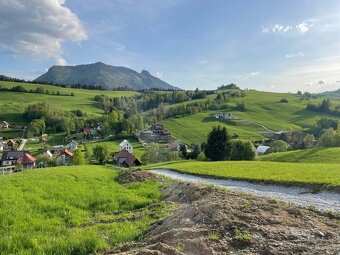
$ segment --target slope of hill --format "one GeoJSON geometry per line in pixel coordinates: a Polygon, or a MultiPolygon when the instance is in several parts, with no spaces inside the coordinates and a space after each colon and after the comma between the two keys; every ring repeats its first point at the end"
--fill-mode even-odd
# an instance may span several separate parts
{"type": "Polygon", "coordinates": [[[259,91],[245,91],[246,95],[245,97],[233,99],[228,103],[230,107],[226,109],[194,114],[186,117],[180,118],[167,119],[162,122],[169,131],[176,137],[189,144],[194,143],[200,143],[204,141],[208,133],[212,127],[221,124],[227,127],[231,134],[238,133],[240,138],[256,140],[264,138],[265,128],[277,131],[285,130],[287,131],[294,130],[298,130],[303,128],[312,126],[317,120],[323,116],[331,116],[324,113],[306,110],[306,105],[311,102],[319,102],[323,98],[311,100],[300,100],[299,96],[295,94],[283,93],[275,93],[259,91]],[[237,117],[235,120],[220,120],[210,117],[212,113],[217,113],[220,112],[227,112],[232,114],[237,117]],[[243,100],[246,104],[246,110],[237,110],[236,103],[243,100]],[[280,103],[281,98],[286,98],[289,103],[280,103]]]}
{"type": "Polygon", "coordinates": [[[153,88],[174,90],[179,89],[163,81],[156,77],[152,76],[149,72],[144,70],[140,73],[125,67],[119,67],[107,65],[100,62],[94,63],[94,64],[71,66],[52,66],[48,71],[48,72],[42,75],[35,80],[35,82],[74,85],[81,84],[88,85],[101,86],[108,90],[112,90],[113,88],[126,87],[136,90],[148,89],[153,88]]]}
{"type": "Polygon", "coordinates": [[[340,148],[313,148],[311,149],[301,150],[295,151],[291,151],[279,153],[275,153],[259,157],[261,161],[287,162],[313,163],[335,163],[340,164],[340,148]]]}
{"type": "Polygon", "coordinates": [[[25,83],[14,82],[0,81],[0,86],[4,88],[12,88],[16,86],[21,86],[28,90],[34,90],[39,87],[42,87],[52,93],[60,92],[62,94],[67,94],[74,93],[74,97],[66,96],[59,96],[43,94],[27,93],[4,91],[0,91],[0,120],[17,123],[24,122],[22,114],[28,105],[40,102],[46,102],[52,105],[56,105],[64,110],[81,110],[91,115],[101,115],[104,111],[94,106],[94,97],[104,93],[109,97],[133,96],[137,94],[137,92],[131,91],[109,91],[89,90],[66,88],[58,87],[49,85],[45,85],[25,83]]]}

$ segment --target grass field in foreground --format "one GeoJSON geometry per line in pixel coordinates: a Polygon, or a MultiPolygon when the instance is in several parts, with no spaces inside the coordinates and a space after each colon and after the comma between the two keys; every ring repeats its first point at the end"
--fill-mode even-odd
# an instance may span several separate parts
{"type": "Polygon", "coordinates": [[[310,149],[300,150],[295,151],[291,151],[278,153],[274,153],[260,157],[261,162],[262,161],[287,162],[311,163],[335,163],[340,164],[340,153],[340,148],[314,148],[310,149]]]}
{"type": "Polygon", "coordinates": [[[0,81],[0,85],[3,87],[10,88],[21,85],[28,90],[34,90],[38,87],[41,87],[51,92],[55,92],[59,91],[63,94],[75,93],[75,96],[59,96],[42,94],[0,91],[0,119],[8,122],[21,123],[25,123],[22,114],[28,105],[40,102],[46,102],[67,111],[72,110],[81,110],[91,115],[100,115],[104,112],[94,105],[94,96],[104,94],[109,97],[134,96],[137,92],[130,91],[110,91],[88,90],[67,88],[63,88],[55,86],[47,85],[23,83],[0,81]]]}
{"type": "Polygon", "coordinates": [[[163,216],[162,207],[151,209],[143,209],[151,203],[160,202],[159,184],[154,182],[134,183],[123,186],[114,181],[118,172],[101,166],[78,166],[76,167],[60,167],[45,169],[36,169],[10,175],[0,176],[0,254],[4,255],[9,254],[93,254],[107,249],[121,243],[137,239],[143,234],[154,221],[163,216]],[[131,222],[125,218],[132,215],[134,209],[142,209],[139,214],[143,216],[131,222]],[[150,210],[155,210],[155,218],[150,218],[150,210]]]}
{"type": "Polygon", "coordinates": [[[247,180],[264,181],[282,183],[297,183],[302,184],[325,185],[333,187],[340,187],[340,164],[327,164],[305,163],[291,163],[271,162],[249,161],[227,161],[211,162],[189,161],[184,161],[180,162],[172,162],[155,165],[151,165],[149,168],[173,169],[180,172],[222,178],[240,179],[247,180]]]}

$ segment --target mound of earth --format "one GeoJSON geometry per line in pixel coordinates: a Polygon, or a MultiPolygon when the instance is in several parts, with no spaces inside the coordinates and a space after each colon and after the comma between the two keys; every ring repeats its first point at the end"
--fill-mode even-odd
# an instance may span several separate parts
{"type": "Polygon", "coordinates": [[[119,250],[107,254],[134,255],[154,255],[171,254],[175,255],[190,254],[194,255],[233,254],[337,254],[340,250],[340,229],[339,216],[333,214],[325,215],[321,213],[272,200],[210,187],[184,183],[175,183],[161,190],[166,200],[179,204],[178,209],[164,220],[154,225],[146,235],[143,243],[131,243],[119,248],[119,250]]]}
{"type": "Polygon", "coordinates": [[[117,180],[118,182],[123,184],[125,183],[138,182],[142,182],[148,180],[158,181],[162,181],[163,179],[159,176],[150,172],[141,170],[142,169],[136,169],[138,170],[125,171],[120,174],[117,180]]]}

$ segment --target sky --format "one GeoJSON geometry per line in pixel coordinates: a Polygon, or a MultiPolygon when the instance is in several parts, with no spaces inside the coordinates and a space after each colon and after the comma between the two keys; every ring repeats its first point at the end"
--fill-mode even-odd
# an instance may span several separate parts
{"type": "Polygon", "coordinates": [[[236,83],[242,88],[282,92],[310,91],[316,92],[340,89],[340,0],[287,0],[283,1],[271,0],[85,0],[0,0],[0,74],[31,80],[46,72],[51,65],[74,65],[101,62],[112,65],[128,67],[139,72],[144,69],[172,85],[185,89],[214,89],[222,84],[236,83]]]}

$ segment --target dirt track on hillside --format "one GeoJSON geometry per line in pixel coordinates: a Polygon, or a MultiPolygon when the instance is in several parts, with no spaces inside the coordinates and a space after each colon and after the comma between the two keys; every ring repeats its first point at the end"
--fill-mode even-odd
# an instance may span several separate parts
{"type": "Polygon", "coordinates": [[[200,255],[227,254],[340,254],[340,229],[339,216],[330,213],[327,215],[268,199],[206,186],[201,186],[190,183],[175,183],[161,190],[165,200],[174,202],[179,205],[177,210],[163,221],[154,225],[146,235],[143,242],[137,243],[131,243],[105,254],[136,255],[171,254],[175,255],[190,254],[200,255]]]}

